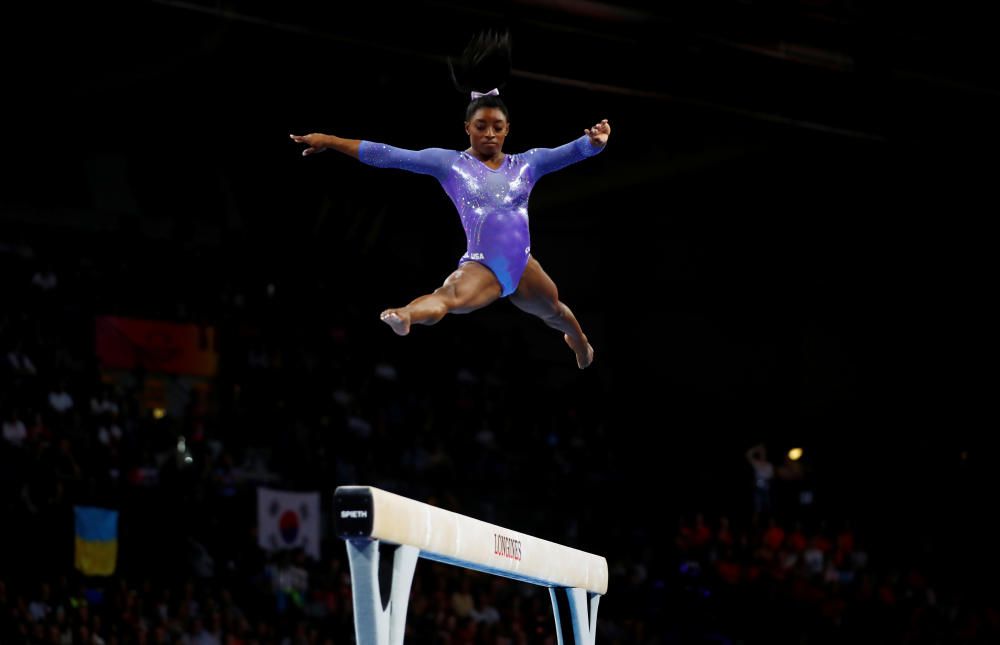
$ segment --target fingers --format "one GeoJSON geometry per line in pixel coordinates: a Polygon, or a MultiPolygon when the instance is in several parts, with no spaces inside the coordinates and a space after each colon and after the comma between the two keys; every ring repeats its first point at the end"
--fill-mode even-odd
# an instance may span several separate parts
{"type": "Polygon", "coordinates": [[[302,156],[308,156],[320,151],[321,150],[312,145],[309,139],[309,135],[299,135],[289,134],[290,139],[298,143],[303,143],[309,146],[302,151],[302,156]]]}
{"type": "Polygon", "coordinates": [[[586,128],[584,131],[588,136],[595,137],[601,134],[610,133],[610,126],[607,119],[603,119],[603,120],[594,126],[590,128],[586,128]]]}

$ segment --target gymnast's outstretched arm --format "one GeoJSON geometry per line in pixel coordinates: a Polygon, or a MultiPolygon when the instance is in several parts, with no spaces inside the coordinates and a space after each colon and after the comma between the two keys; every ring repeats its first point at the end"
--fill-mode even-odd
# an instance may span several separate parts
{"type": "Polygon", "coordinates": [[[585,134],[574,141],[555,148],[537,148],[530,150],[526,153],[535,167],[533,173],[535,179],[597,154],[603,150],[607,143],[611,131],[609,122],[605,119],[593,127],[585,129],[585,134]]]}
{"type": "Polygon", "coordinates": [[[303,150],[303,157],[328,149],[332,149],[355,158],[368,165],[385,168],[397,168],[421,174],[431,175],[443,180],[450,168],[456,155],[455,151],[451,151],[439,148],[431,148],[417,151],[405,149],[365,140],[347,139],[320,133],[314,133],[306,135],[290,135],[292,140],[309,146],[303,150]]]}
{"type": "Polygon", "coordinates": [[[328,134],[318,133],[312,133],[305,135],[301,135],[289,134],[290,138],[297,143],[304,143],[308,147],[302,151],[302,156],[308,156],[328,149],[332,149],[357,159],[359,158],[359,151],[361,140],[353,139],[347,139],[328,134]]]}

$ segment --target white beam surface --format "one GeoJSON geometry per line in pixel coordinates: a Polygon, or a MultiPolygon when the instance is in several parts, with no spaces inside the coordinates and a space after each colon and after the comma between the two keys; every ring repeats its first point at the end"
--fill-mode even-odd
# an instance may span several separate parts
{"type": "Polygon", "coordinates": [[[337,503],[338,521],[357,519],[363,512],[370,523],[363,535],[354,532],[340,534],[346,539],[369,538],[418,548],[422,557],[544,586],[577,588],[604,595],[608,587],[608,570],[606,558],[455,513],[369,486],[340,486],[335,494],[348,505],[337,503]],[[366,500],[354,509],[350,500],[366,500]]]}

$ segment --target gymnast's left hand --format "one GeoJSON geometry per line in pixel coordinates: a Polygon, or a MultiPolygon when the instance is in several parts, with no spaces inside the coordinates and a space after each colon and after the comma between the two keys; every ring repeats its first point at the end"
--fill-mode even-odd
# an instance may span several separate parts
{"type": "Polygon", "coordinates": [[[590,143],[595,146],[602,147],[606,145],[611,131],[610,125],[606,118],[599,123],[592,127],[584,130],[586,135],[590,138],[590,143]]]}

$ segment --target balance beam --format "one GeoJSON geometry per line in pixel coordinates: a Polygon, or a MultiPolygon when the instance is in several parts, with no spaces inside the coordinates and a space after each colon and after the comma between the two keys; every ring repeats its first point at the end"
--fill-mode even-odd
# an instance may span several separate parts
{"type": "Polygon", "coordinates": [[[420,557],[550,588],[559,643],[593,645],[598,601],[608,588],[608,566],[605,558],[465,516],[368,486],[342,486],[337,488],[334,498],[335,532],[346,541],[351,571],[357,645],[401,645],[405,629],[405,614],[416,561],[420,557]],[[572,630],[561,619],[562,615],[568,617],[572,630]]]}

